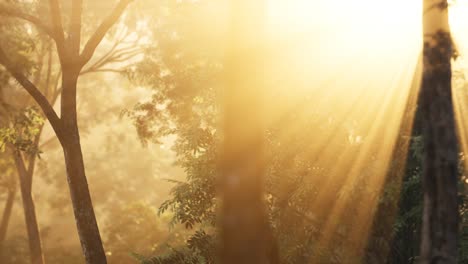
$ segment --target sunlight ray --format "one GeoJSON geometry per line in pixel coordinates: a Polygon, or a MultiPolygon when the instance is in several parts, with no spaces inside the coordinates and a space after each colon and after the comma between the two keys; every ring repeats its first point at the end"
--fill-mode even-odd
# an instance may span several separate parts
{"type": "Polygon", "coordinates": [[[459,56],[456,60],[453,67],[454,71],[453,84],[453,89],[452,87],[454,108],[457,126],[460,150],[464,153],[462,160],[464,163],[464,175],[465,183],[468,185],[468,160],[467,156],[468,150],[468,118],[465,113],[468,111],[468,95],[466,81],[466,75],[468,72],[468,37],[466,33],[468,30],[468,22],[465,18],[468,11],[468,1],[464,0],[459,0],[454,3],[450,11],[450,22],[452,34],[459,56]]]}

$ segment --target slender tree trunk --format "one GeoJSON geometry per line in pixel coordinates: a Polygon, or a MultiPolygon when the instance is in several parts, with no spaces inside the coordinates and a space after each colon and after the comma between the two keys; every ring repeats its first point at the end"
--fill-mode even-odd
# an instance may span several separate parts
{"type": "Polygon", "coordinates": [[[434,0],[424,0],[424,62],[423,77],[420,96],[420,104],[423,123],[423,134],[425,150],[425,157],[423,177],[424,206],[421,249],[421,264],[457,263],[458,206],[457,201],[458,150],[452,99],[451,78],[451,59],[453,55],[453,47],[448,22],[448,6],[446,1],[434,0]]]}
{"type": "Polygon", "coordinates": [[[7,198],[4,209],[2,218],[0,224],[0,259],[1,259],[3,252],[3,247],[7,232],[11,215],[12,210],[14,205],[14,201],[16,196],[16,184],[13,184],[15,185],[11,187],[8,192],[7,198]]]}
{"type": "Polygon", "coordinates": [[[63,147],[67,173],[67,178],[78,232],[83,252],[87,263],[90,264],[105,264],[107,262],[95,215],[86,177],[79,132],[78,127],[76,113],[76,90],[78,73],[73,71],[69,72],[64,69],[63,76],[62,111],[63,120],[61,133],[58,136],[63,147]]]}
{"type": "Polygon", "coordinates": [[[90,264],[103,264],[107,263],[94,211],[88,187],[87,179],[85,173],[84,165],[78,131],[77,130],[67,135],[71,138],[64,141],[64,151],[68,182],[71,196],[76,223],[83,252],[87,263],[90,264]]]}
{"type": "Polygon", "coordinates": [[[43,264],[44,261],[41,242],[39,229],[36,214],[34,201],[32,197],[31,189],[31,185],[29,181],[28,173],[25,166],[23,159],[20,153],[16,151],[14,154],[15,162],[19,176],[20,188],[22,197],[24,213],[29,245],[31,261],[32,264],[43,264]]]}
{"type": "Polygon", "coordinates": [[[263,143],[264,137],[262,93],[264,86],[262,58],[264,36],[262,22],[263,24],[264,1],[232,0],[231,5],[232,12],[230,48],[227,63],[226,81],[228,87],[225,92],[224,101],[225,106],[223,123],[224,135],[222,169],[222,190],[223,203],[221,219],[222,230],[221,261],[226,264],[250,263],[254,264],[273,263],[277,261],[276,251],[272,243],[272,238],[269,228],[263,198],[263,178],[264,172],[263,143]]]}

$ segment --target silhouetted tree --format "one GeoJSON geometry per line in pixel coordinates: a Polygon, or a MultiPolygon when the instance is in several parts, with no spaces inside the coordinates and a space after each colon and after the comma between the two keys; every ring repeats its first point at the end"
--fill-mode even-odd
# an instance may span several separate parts
{"type": "Polygon", "coordinates": [[[451,60],[455,54],[448,21],[448,1],[425,0],[423,5],[424,29],[423,69],[423,75],[420,96],[421,117],[423,121],[422,130],[424,150],[423,187],[424,204],[421,249],[421,263],[425,264],[446,263],[457,263],[458,205],[457,179],[458,175],[458,150],[452,96],[452,89],[451,85],[452,79],[451,60]]]}

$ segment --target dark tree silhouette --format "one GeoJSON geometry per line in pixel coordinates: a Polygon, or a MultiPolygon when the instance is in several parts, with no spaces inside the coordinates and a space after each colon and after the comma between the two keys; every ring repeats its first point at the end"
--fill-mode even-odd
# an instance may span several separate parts
{"type": "Polygon", "coordinates": [[[448,5],[447,1],[424,0],[424,25],[423,76],[420,94],[421,117],[423,121],[422,130],[425,150],[423,174],[423,187],[424,205],[421,250],[421,263],[425,264],[448,263],[457,263],[458,204],[457,202],[458,150],[452,96],[452,90],[451,83],[452,79],[451,60],[454,55],[454,50],[448,22],[448,5]]]}

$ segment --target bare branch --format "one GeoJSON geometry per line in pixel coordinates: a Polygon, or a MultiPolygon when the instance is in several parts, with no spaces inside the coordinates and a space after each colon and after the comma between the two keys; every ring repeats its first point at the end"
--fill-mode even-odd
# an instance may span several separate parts
{"type": "Polygon", "coordinates": [[[111,61],[115,61],[123,59],[123,60],[132,58],[139,54],[142,54],[144,50],[142,47],[127,47],[129,48],[125,48],[118,50],[116,50],[111,59],[111,61]]]}
{"type": "Polygon", "coordinates": [[[47,99],[48,98],[49,92],[50,88],[49,90],[50,80],[52,75],[53,57],[51,45],[49,42],[48,47],[48,60],[47,65],[46,78],[44,88],[45,88],[44,95],[47,99]]]}
{"type": "Polygon", "coordinates": [[[57,87],[55,91],[54,92],[53,97],[53,101],[56,101],[61,94],[63,90],[63,87],[57,87]]]}
{"type": "Polygon", "coordinates": [[[37,55],[37,68],[34,75],[32,79],[32,82],[36,84],[36,85],[40,87],[40,85],[42,77],[43,68],[45,63],[44,64],[45,50],[45,45],[41,45],[41,50],[37,55]]]}
{"type": "MultiPolygon", "coordinates": [[[[35,167],[37,156],[37,154],[33,154],[31,155],[30,155],[28,160],[27,177],[27,181],[29,188],[32,188],[32,184],[35,167]]],[[[37,135],[35,136],[34,141],[34,146],[38,146],[42,133],[44,126],[44,124],[42,124],[37,135]]]]}
{"type": "Polygon", "coordinates": [[[52,29],[56,38],[55,37],[58,52],[59,56],[63,55],[65,46],[64,41],[64,33],[61,16],[60,6],[58,0],[49,0],[50,13],[52,21],[52,25],[53,25],[52,29]]]}
{"type": "Polygon", "coordinates": [[[51,144],[52,143],[57,141],[58,143],[58,138],[59,137],[53,136],[51,137],[46,140],[41,144],[39,146],[40,149],[42,149],[51,144]]]}
{"type": "Polygon", "coordinates": [[[124,70],[120,69],[106,68],[100,68],[98,69],[94,69],[82,72],[81,75],[83,75],[91,73],[105,72],[110,73],[124,73],[124,70]]]}
{"type": "Polygon", "coordinates": [[[78,56],[80,51],[81,36],[82,12],[82,8],[83,4],[82,0],[72,0],[71,11],[71,18],[69,34],[68,41],[71,49],[74,54],[78,56]]]}
{"type": "Polygon", "coordinates": [[[84,71],[84,72],[88,72],[100,67],[103,65],[107,64],[107,62],[112,56],[113,53],[114,55],[115,50],[118,45],[118,43],[115,43],[110,50],[95,62],[85,70],[84,71]]]}
{"type": "Polygon", "coordinates": [[[22,19],[31,23],[37,27],[39,29],[43,31],[52,38],[54,39],[58,36],[56,36],[54,31],[45,24],[38,18],[32,15],[24,13],[17,9],[9,8],[3,5],[0,5],[0,15],[22,19]]]}
{"type": "Polygon", "coordinates": [[[113,56],[113,54],[117,52],[116,50],[117,48],[124,40],[129,34],[126,30],[122,30],[122,31],[108,52],[107,52],[100,58],[95,62],[94,62],[92,66],[88,67],[89,68],[83,71],[88,72],[93,70],[91,69],[96,69],[101,67],[106,64],[109,59],[113,56]]]}
{"type": "Polygon", "coordinates": [[[27,191],[30,192],[31,192],[31,184],[27,181],[29,181],[27,173],[27,171],[23,157],[20,152],[21,151],[15,150],[14,149],[13,154],[14,160],[17,168],[19,172],[18,174],[19,174],[21,184],[25,184],[27,187],[27,191]]]}
{"type": "Polygon", "coordinates": [[[112,12],[100,25],[96,31],[91,37],[86,44],[82,53],[80,56],[81,66],[84,66],[92,57],[97,47],[101,42],[108,31],[117,21],[120,17],[126,8],[133,0],[121,0],[112,12]]]}
{"type": "Polygon", "coordinates": [[[41,108],[47,118],[50,122],[55,131],[58,132],[61,128],[61,121],[57,114],[47,99],[33,83],[17,68],[15,64],[10,61],[7,57],[5,52],[0,45],[0,62],[10,73],[23,87],[34,99],[41,108]]]}
{"type": "Polygon", "coordinates": [[[84,70],[83,69],[83,73],[95,72],[98,71],[102,70],[105,66],[113,63],[117,63],[127,61],[133,58],[138,55],[143,53],[143,49],[141,48],[130,48],[126,47],[128,48],[123,48],[120,50],[115,50],[105,55],[95,63],[91,66],[84,70]]]}
{"type": "Polygon", "coordinates": [[[53,94],[51,102],[55,102],[59,95],[60,95],[62,89],[63,88],[59,87],[59,83],[62,76],[62,70],[60,69],[56,76],[54,83],[53,90],[53,94]]]}

